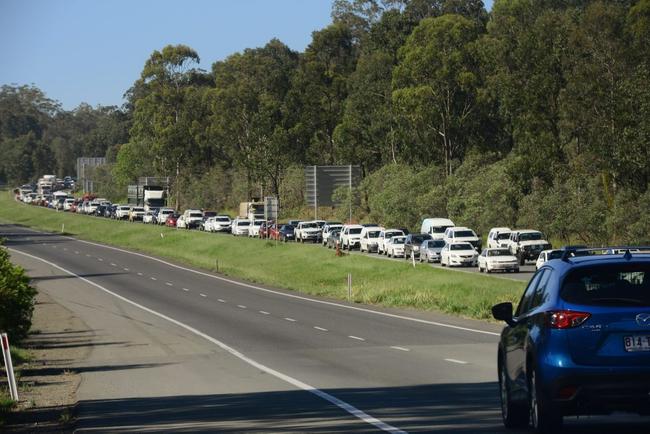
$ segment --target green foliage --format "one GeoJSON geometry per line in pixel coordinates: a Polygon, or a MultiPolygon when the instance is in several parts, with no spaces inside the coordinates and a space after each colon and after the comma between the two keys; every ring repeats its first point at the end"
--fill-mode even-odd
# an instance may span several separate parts
{"type": "Polygon", "coordinates": [[[15,344],[27,336],[30,328],[34,304],[34,298],[37,292],[36,289],[29,285],[29,279],[25,274],[23,269],[13,265],[10,261],[8,250],[0,245],[0,301],[0,330],[8,333],[11,341],[15,344]]]}

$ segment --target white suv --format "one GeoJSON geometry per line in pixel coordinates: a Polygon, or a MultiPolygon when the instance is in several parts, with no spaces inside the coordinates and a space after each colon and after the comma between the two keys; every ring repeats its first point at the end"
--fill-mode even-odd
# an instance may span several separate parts
{"type": "Polygon", "coordinates": [[[128,219],[131,207],[122,205],[123,206],[118,206],[115,212],[115,218],[120,220],[124,219],[128,219]]]}
{"type": "Polygon", "coordinates": [[[203,219],[203,211],[196,209],[188,209],[181,215],[177,221],[177,227],[186,229],[197,228],[203,219]]]}
{"type": "Polygon", "coordinates": [[[510,236],[511,229],[507,227],[495,227],[497,228],[492,228],[489,232],[487,240],[487,248],[508,248],[508,240],[510,236]]]}
{"type": "Polygon", "coordinates": [[[295,238],[296,242],[304,243],[306,241],[311,241],[315,243],[320,241],[321,235],[321,229],[316,221],[307,221],[305,222],[300,222],[295,230],[295,238]]]}
{"type": "Polygon", "coordinates": [[[479,238],[474,231],[466,227],[450,227],[445,230],[444,238],[443,238],[446,244],[465,242],[469,243],[473,246],[475,250],[480,251],[482,246],[482,242],[479,238]]]}
{"type": "Polygon", "coordinates": [[[174,214],[174,209],[168,208],[161,208],[157,216],[157,224],[158,224],[162,225],[166,223],[166,220],[169,216],[174,214]]]}
{"type": "Polygon", "coordinates": [[[355,248],[360,245],[361,233],[364,228],[362,225],[344,225],[341,231],[340,240],[341,248],[351,250],[355,248]]]}
{"type": "Polygon", "coordinates": [[[361,233],[360,248],[360,252],[367,252],[369,253],[378,251],[379,236],[383,229],[382,227],[364,227],[361,233]]]}

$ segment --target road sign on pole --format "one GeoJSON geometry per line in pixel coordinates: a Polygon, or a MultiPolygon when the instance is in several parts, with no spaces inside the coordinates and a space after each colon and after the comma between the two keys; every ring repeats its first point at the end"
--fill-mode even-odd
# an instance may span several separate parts
{"type": "Polygon", "coordinates": [[[264,208],[265,220],[268,221],[270,220],[277,221],[278,216],[279,212],[279,205],[277,197],[264,197],[264,208]]]}

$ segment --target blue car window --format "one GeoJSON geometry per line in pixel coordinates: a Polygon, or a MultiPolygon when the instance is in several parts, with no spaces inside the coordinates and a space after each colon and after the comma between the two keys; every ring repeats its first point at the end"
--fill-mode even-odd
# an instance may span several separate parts
{"type": "Polygon", "coordinates": [[[545,273],[546,269],[541,269],[534,275],[524,293],[518,305],[516,312],[515,317],[518,317],[524,314],[530,310],[534,294],[541,277],[545,273]]]}
{"type": "Polygon", "coordinates": [[[549,280],[552,273],[552,269],[543,269],[543,272],[534,291],[530,305],[528,311],[532,310],[540,306],[545,302],[548,295],[546,288],[549,280]]]}

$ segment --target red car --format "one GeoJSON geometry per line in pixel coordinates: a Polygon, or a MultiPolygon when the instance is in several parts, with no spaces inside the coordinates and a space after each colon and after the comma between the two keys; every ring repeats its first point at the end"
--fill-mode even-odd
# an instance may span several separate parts
{"type": "Polygon", "coordinates": [[[275,224],[271,221],[267,222],[265,222],[260,226],[259,233],[259,238],[263,239],[270,238],[270,228],[275,224]]]}
{"type": "Polygon", "coordinates": [[[269,234],[269,238],[272,239],[276,240],[280,240],[280,232],[279,230],[282,225],[281,224],[273,223],[269,228],[268,232],[269,234]]]}
{"type": "Polygon", "coordinates": [[[180,217],[180,214],[176,213],[175,213],[168,216],[165,222],[165,225],[169,227],[176,227],[178,218],[180,217]]]}

